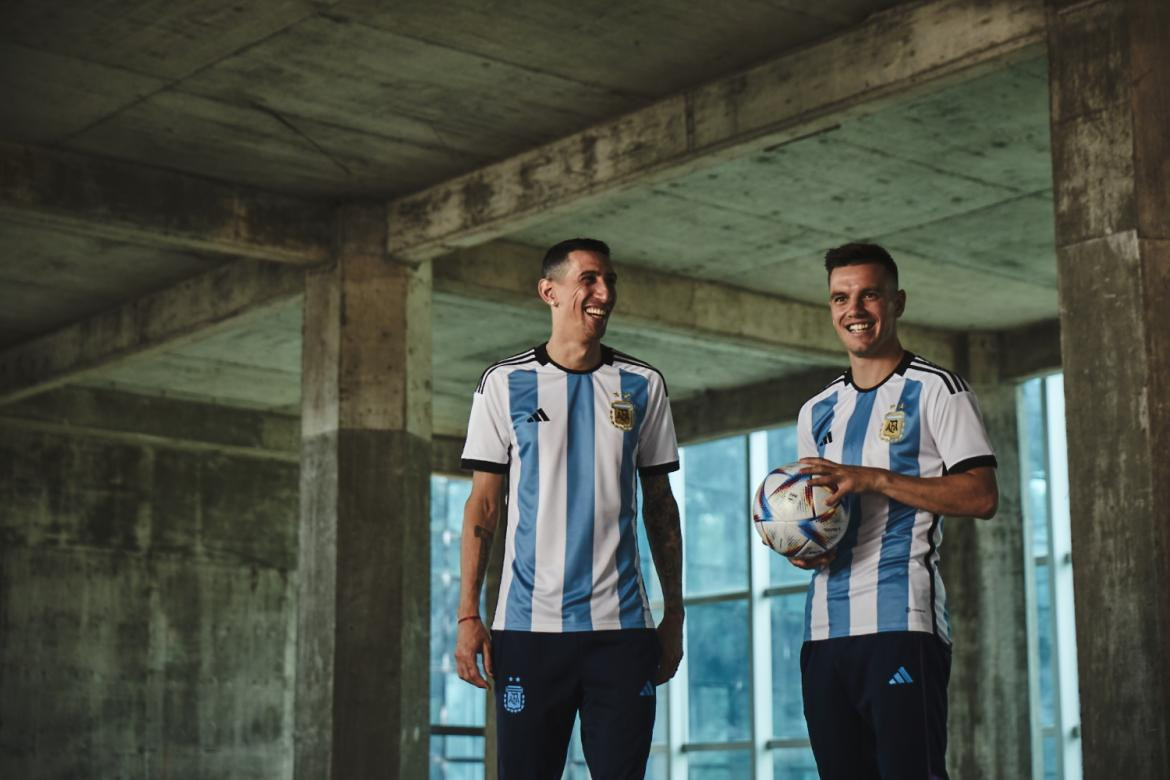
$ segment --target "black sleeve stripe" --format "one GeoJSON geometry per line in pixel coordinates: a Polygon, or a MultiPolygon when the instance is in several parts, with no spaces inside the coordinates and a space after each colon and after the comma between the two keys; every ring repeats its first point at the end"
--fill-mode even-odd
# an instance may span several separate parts
{"type": "Polygon", "coordinates": [[[957,374],[921,357],[915,356],[911,364],[917,364],[917,367],[929,367],[945,373],[959,390],[970,392],[970,388],[964,378],[957,374]]]}
{"type": "Polygon", "coordinates": [[[520,364],[533,359],[535,353],[532,348],[526,352],[498,362],[491,365],[484,371],[476,388],[476,393],[482,393],[489,375],[496,369],[503,366],[520,364]]]}
{"type": "Polygon", "coordinates": [[[956,389],[952,384],[946,372],[942,370],[921,365],[912,364],[910,368],[921,372],[931,374],[940,377],[947,388],[950,394],[956,394],[956,389]]]}
{"type": "Polygon", "coordinates": [[[630,365],[647,369],[657,374],[663,386],[664,395],[669,398],[669,392],[667,383],[663,374],[653,366],[640,360],[633,358],[618,351],[614,350],[614,356],[615,362],[623,362],[630,365]]]}
{"type": "Polygon", "coordinates": [[[508,463],[503,464],[487,461],[463,458],[461,461],[461,466],[464,470],[503,474],[507,472],[508,468],[508,463]]]}
{"type": "Polygon", "coordinates": [[[666,474],[676,471],[681,467],[679,461],[673,461],[667,463],[644,467],[639,469],[639,473],[643,476],[648,476],[666,474]]]}
{"type": "Polygon", "coordinates": [[[950,474],[961,473],[975,468],[986,467],[997,468],[997,461],[994,455],[983,455],[965,459],[946,469],[946,473],[950,474]]]}

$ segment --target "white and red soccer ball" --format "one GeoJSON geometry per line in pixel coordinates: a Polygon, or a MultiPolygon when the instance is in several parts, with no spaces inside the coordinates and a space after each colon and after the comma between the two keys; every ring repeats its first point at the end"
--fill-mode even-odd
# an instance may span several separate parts
{"type": "Polygon", "coordinates": [[[849,519],[841,504],[831,506],[826,502],[832,492],[824,486],[811,486],[812,475],[800,473],[801,464],[795,463],[772,470],[763,480],[756,492],[753,504],[753,525],[765,544],[783,556],[799,559],[815,558],[833,548],[844,535],[848,527],[849,519]]]}

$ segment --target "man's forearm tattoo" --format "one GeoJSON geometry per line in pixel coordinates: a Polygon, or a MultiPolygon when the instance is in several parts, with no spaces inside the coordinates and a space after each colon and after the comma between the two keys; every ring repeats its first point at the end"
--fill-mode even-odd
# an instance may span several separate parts
{"type": "Polygon", "coordinates": [[[475,525],[473,534],[480,541],[476,563],[475,585],[477,594],[481,590],[486,576],[493,538],[493,532],[483,526],[475,525]]]}
{"type": "Polygon", "coordinates": [[[683,555],[679,513],[677,504],[670,490],[669,480],[665,475],[648,477],[643,480],[644,496],[643,513],[647,536],[667,607],[682,608],[682,573],[683,555]]]}

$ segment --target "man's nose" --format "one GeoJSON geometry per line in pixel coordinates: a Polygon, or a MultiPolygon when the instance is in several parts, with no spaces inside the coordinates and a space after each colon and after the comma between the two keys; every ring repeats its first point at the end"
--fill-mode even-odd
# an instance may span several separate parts
{"type": "Polygon", "coordinates": [[[610,283],[603,281],[596,286],[595,293],[595,297],[604,302],[611,302],[617,293],[610,283]]]}

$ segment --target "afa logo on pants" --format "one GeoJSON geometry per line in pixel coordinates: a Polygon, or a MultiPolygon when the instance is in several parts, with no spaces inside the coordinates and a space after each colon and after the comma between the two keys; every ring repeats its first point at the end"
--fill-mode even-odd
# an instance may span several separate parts
{"type": "Polygon", "coordinates": [[[504,707],[507,712],[512,713],[518,713],[522,711],[525,705],[525,698],[523,686],[519,684],[521,679],[518,677],[508,677],[508,683],[505,687],[504,692],[504,707]]]}

